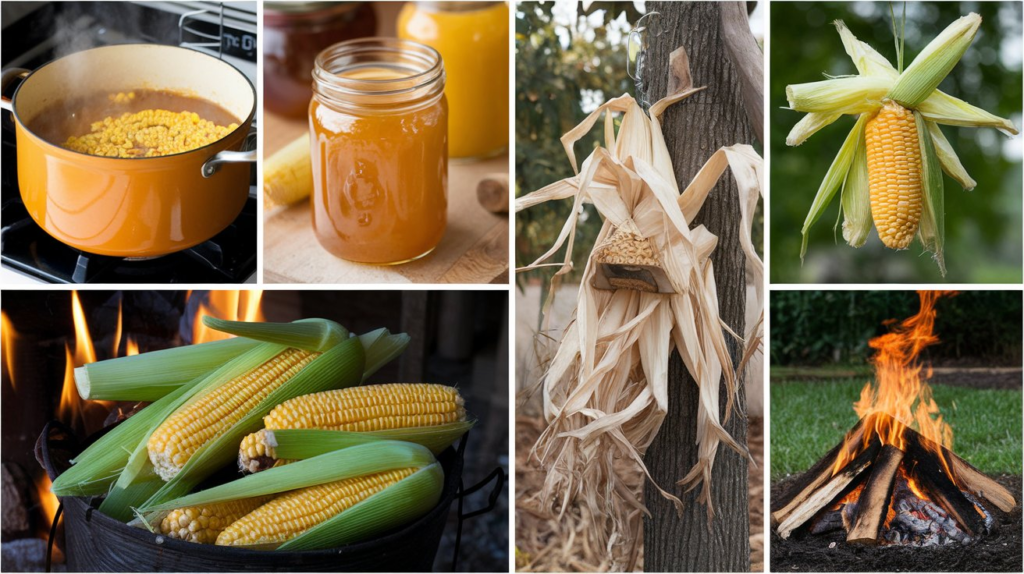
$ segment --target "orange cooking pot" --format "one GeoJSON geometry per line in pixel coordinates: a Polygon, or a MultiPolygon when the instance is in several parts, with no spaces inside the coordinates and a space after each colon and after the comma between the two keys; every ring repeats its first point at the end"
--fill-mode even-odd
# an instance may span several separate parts
{"type": "Polygon", "coordinates": [[[14,113],[19,187],[26,210],[38,225],[61,242],[86,252],[119,257],[154,257],[182,250],[208,240],[233,222],[246,202],[249,190],[249,162],[256,162],[256,151],[242,151],[256,110],[255,88],[241,72],[222,60],[191,49],[161,45],[137,44],[93,48],[60,58],[32,71],[4,70],[2,88],[19,76],[24,78],[10,100],[4,99],[1,107],[14,113]],[[89,112],[57,104],[79,100],[82,95],[127,92],[140,89],[162,90],[196,97],[218,105],[236,118],[240,127],[212,144],[186,152],[159,157],[117,158],[94,156],[72,151],[46,140],[28,128],[41,113],[81,114],[89,112]]]}

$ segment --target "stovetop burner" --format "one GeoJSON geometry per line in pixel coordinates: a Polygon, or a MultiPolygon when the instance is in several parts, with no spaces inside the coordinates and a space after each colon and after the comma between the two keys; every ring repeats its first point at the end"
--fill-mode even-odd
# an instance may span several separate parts
{"type": "MultiPolygon", "coordinates": [[[[14,128],[9,115],[5,113],[2,122],[2,177],[0,183],[2,206],[0,238],[0,262],[5,268],[16,271],[42,282],[57,283],[243,283],[256,273],[257,210],[255,186],[255,169],[252,169],[250,195],[241,213],[229,227],[208,241],[186,250],[161,257],[146,259],[132,259],[88,254],[59,242],[40,228],[29,216],[21,200],[17,177],[17,159],[14,128]]],[[[40,43],[46,34],[36,37],[30,31],[44,29],[56,19],[52,11],[60,9],[45,7],[22,20],[27,24],[5,31],[5,52],[7,33],[17,31],[20,36],[17,43],[22,49],[39,45],[39,50],[26,50],[31,56],[18,62],[21,67],[35,68],[55,58],[54,49],[43,47],[40,43]]],[[[177,30],[177,15],[150,10],[140,6],[121,5],[143,12],[152,29],[177,30]]],[[[112,30],[86,18],[79,20],[92,27],[98,36],[113,35],[112,30]]]]}

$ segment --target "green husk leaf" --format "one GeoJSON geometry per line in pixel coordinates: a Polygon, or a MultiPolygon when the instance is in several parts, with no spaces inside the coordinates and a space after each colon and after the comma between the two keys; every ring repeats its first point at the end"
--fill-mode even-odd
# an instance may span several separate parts
{"type": "Polygon", "coordinates": [[[892,83],[888,78],[869,76],[851,76],[806,83],[789,85],[786,89],[787,97],[791,109],[801,112],[813,112],[829,114],[857,114],[874,111],[880,106],[882,100],[890,90],[892,83]]]}
{"type": "Polygon", "coordinates": [[[84,399],[144,402],[155,401],[184,384],[211,372],[227,362],[259,345],[260,341],[244,338],[232,338],[213,342],[166,349],[91,363],[75,369],[75,381],[80,396],[84,399]]]}
{"type": "Polygon", "coordinates": [[[834,122],[844,114],[838,113],[834,114],[822,113],[808,113],[794,126],[787,137],[786,144],[789,146],[798,146],[819,130],[829,125],[834,122]]]}
{"type": "Polygon", "coordinates": [[[330,452],[316,457],[277,467],[195,493],[153,504],[138,511],[152,524],[154,515],[181,507],[201,505],[279,493],[345,479],[403,468],[422,468],[436,462],[434,456],[424,446],[398,441],[381,441],[330,452]]]}
{"type": "Polygon", "coordinates": [[[364,382],[381,368],[396,358],[404,352],[410,341],[410,336],[404,333],[391,334],[388,329],[382,328],[359,336],[365,351],[365,368],[362,379],[364,382]]]}
{"type": "MultiPolygon", "coordinates": [[[[262,344],[206,378],[195,388],[163,406],[142,434],[140,439],[133,447],[129,448],[129,454],[121,471],[109,493],[100,506],[100,511],[123,520],[130,518],[131,512],[130,508],[144,502],[158,490],[136,487],[136,483],[148,481],[156,474],[148,455],[148,440],[152,433],[174,412],[211,390],[243,374],[274,357],[286,348],[269,342],[262,344]]],[[[126,423],[155,407],[155,403],[126,421],[126,423]]],[[[158,481],[158,487],[162,487],[164,483],[158,481]]]]}
{"type": "Polygon", "coordinates": [[[945,137],[938,124],[926,120],[926,125],[931,136],[935,151],[944,172],[959,183],[965,191],[970,191],[974,189],[976,185],[976,181],[968,174],[951,145],[945,137]]]}
{"type": "Polygon", "coordinates": [[[144,480],[138,479],[134,482],[124,487],[116,487],[112,489],[100,504],[99,510],[110,517],[123,522],[129,522],[133,517],[132,507],[141,501],[145,501],[154,494],[163,486],[164,482],[154,473],[151,478],[144,480]]]}
{"type": "Polygon", "coordinates": [[[846,51],[860,74],[885,78],[893,81],[900,75],[887,59],[867,44],[858,40],[846,26],[842,20],[833,21],[841,37],[846,51]]]}
{"type": "Polygon", "coordinates": [[[825,176],[814,199],[801,231],[802,236],[801,251],[800,255],[802,261],[807,250],[808,234],[811,227],[820,217],[834,197],[835,193],[845,181],[859,144],[863,139],[864,127],[872,114],[862,114],[847,137],[825,176]]]}
{"type": "Polygon", "coordinates": [[[844,183],[841,199],[844,218],[842,229],[844,239],[853,247],[859,247],[863,245],[869,235],[873,225],[870,202],[869,175],[866,154],[866,146],[864,141],[859,140],[853,161],[844,183]]]}
{"type": "Polygon", "coordinates": [[[179,472],[141,506],[147,508],[178,497],[190,491],[204,479],[236,458],[239,444],[244,436],[262,428],[264,416],[277,405],[297,396],[356,385],[361,383],[365,357],[362,344],[356,337],[344,341],[329,349],[315,359],[288,381],[275,390],[227,431],[198,449],[179,472]]]}
{"type": "Polygon", "coordinates": [[[926,119],[939,124],[966,127],[990,127],[998,129],[1006,135],[1015,135],[1019,133],[1016,127],[1010,120],[996,116],[967,102],[946,94],[938,90],[936,90],[916,108],[926,119]]]}
{"type": "Polygon", "coordinates": [[[956,20],[928,44],[896,81],[888,97],[905,107],[915,109],[932,94],[958,62],[973,40],[980,26],[981,18],[978,14],[972,13],[956,20]]]}
{"type": "Polygon", "coordinates": [[[922,154],[922,176],[923,208],[919,231],[919,238],[926,249],[934,254],[934,258],[943,276],[946,272],[943,253],[944,241],[944,195],[942,171],[932,138],[929,133],[929,127],[921,112],[914,112],[922,154]]]}
{"type": "Polygon", "coordinates": [[[349,338],[349,331],[336,322],[317,318],[299,320],[291,323],[281,323],[230,321],[204,315],[203,321],[206,326],[216,330],[260,341],[279,344],[308,351],[322,352],[349,338]]]}
{"type": "Polygon", "coordinates": [[[415,520],[435,507],[440,499],[444,483],[444,474],[439,463],[435,462],[362,501],[343,512],[313,527],[281,545],[277,549],[291,551],[330,548],[364,540],[415,520]]]}
{"type": "Polygon", "coordinates": [[[347,448],[359,444],[364,444],[386,440],[397,440],[423,445],[436,455],[455,442],[474,425],[476,421],[463,421],[434,426],[405,428],[368,432],[358,432],[312,429],[288,429],[266,430],[267,441],[272,442],[278,459],[299,460],[311,458],[336,450],[347,448]]]}
{"type": "Polygon", "coordinates": [[[74,465],[55,480],[51,488],[56,496],[87,496],[105,493],[128,463],[132,453],[140,443],[144,445],[152,431],[177,407],[196,393],[209,386],[217,384],[245,372],[248,364],[262,357],[270,358],[282,348],[276,345],[262,344],[233,359],[215,371],[182,386],[133,415],[88,447],[73,460],[74,465]]]}

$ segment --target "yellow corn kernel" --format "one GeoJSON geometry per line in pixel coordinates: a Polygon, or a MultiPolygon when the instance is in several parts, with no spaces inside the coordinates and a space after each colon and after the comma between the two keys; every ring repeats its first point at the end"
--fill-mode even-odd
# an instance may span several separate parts
{"type": "Polygon", "coordinates": [[[217,387],[171,415],[152,433],[147,444],[149,457],[157,473],[165,480],[169,480],[181,470],[192,455],[205,443],[221,435],[242,418],[261,401],[299,372],[320,354],[296,349],[286,349],[270,360],[241,376],[217,387]]]}
{"type": "Polygon", "coordinates": [[[884,245],[893,249],[906,249],[917,232],[922,210],[921,153],[916,124],[913,112],[890,100],[883,107],[876,116],[866,123],[865,132],[871,211],[878,234],[884,245]]]}
{"type": "Polygon", "coordinates": [[[160,522],[160,532],[172,538],[204,544],[215,544],[218,535],[228,526],[273,498],[273,495],[269,495],[199,506],[174,509],[160,522]]]}
{"type": "Polygon", "coordinates": [[[342,480],[292,491],[277,497],[242,517],[223,530],[216,540],[216,545],[235,546],[277,544],[285,542],[313,527],[345,511],[353,506],[416,472],[417,468],[407,468],[342,480]]]}
{"type": "MultiPolygon", "coordinates": [[[[109,117],[90,125],[90,133],[78,137],[72,136],[65,141],[64,147],[71,150],[92,155],[115,157],[153,157],[185,152],[210,144],[226,136],[239,127],[235,122],[222,127],[203,119],[197,113],[185,111],[177,113],[166,110],[149,110],[125,113],[118,117],[109,117]]],[[[110,99],[116,103],[127,103],[134,99],[134,92],[109,95],[110,99]]]]}

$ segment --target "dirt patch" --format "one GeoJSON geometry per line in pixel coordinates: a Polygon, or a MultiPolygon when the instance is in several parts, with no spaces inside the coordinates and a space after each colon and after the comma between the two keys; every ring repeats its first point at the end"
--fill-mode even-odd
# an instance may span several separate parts
{"type": "MultiPolygon", "coordinates": [[[[991,507],[996,516],[998,525],[995,532],[970,544],[925,548],[899,547],[865,547],[846,544],[844,531],[834,532],[823,535],[810,535],[805,532],[795,532],[790,539],[783,539],[772,531],[771,538],[771,566],[773,572],[817,571],[842,572],[905,572],[916,571],[933,572],[956,571],[1020,572],[1022,567],[1022,515],[1020,506],[1022,482],[1022,476],[1002,475],[993,478],[1010,490],[1018,501],[1018,506],[1008,514],[991,507]]],[[[780,496],[795,476],[772,485],[771,492],[773,497],[780,496]]]]}
{"type": "MultiPolygon", "coordinates": [[[[521,416],[516,418],[516,571],[556,572],[561,571],[607,572],[612,562],[604,549],[593,549],[585,545],[581,533],[568,528],[538,504],[531,496],[540,491],[545,475],[535,460],[529,458],[530,450],[544,428],[544,421],[540,418],[521,416]]],[[[751,572],[761,572],[764,568],[764,481],[763,420],[752,416],[748,421],[748,445],[755,464],[750,465],[748,474],[751,565],[751,572]]],[[[638,481],[636,485],[631,485],[642,499],[642,484],[638,481]]],[[[641,546],[637,569],[642,572],[643,550],[641,546]]],[[[642,476],[638,469],[635,475],[642,476]]]]}

